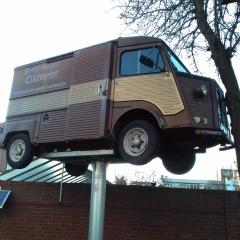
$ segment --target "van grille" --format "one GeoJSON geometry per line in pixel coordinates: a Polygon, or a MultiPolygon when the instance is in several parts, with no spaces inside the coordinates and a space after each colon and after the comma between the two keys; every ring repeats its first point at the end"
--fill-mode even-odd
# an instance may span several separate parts
{"type": "Polygon", "coordinates": [[[191,114],[192,119],[195,117],[207,118],[207,124],[203,124],[199,123],[196,127],[205,128],[213,128],[214,126],[213,120],[212,103],[210,87],[210,81],[203,79],[197,79],[191,78],[191,74],[188,78],[188,76],[180,76],[180,80],[181,84],[184,94],[185,104],[186,104],[188,109],[191,114]],[[200,86],[204,84],[207,88],[207,95],[203,97],[199,97],[195,95],[194,90],[200,86]]]}

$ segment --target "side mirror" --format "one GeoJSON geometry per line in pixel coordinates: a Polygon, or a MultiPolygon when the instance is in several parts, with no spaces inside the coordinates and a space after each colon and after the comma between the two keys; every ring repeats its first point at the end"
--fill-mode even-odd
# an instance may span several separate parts
{"type": "Polygon", "coordinates": [[[147,57],[146,56],[141,54],[139,60],[139,62],[146,66],[150,68],[153,68],[155,64],[154,63],[152,59],[147,57]]]}

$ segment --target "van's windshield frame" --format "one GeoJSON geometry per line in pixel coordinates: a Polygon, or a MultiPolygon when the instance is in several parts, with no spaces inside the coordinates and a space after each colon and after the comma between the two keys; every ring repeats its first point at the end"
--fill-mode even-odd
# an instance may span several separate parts
{"type": "Polygon", "coordinates": [[[173,68],[177,73],[190,74],[192,73],[188,70],[188,69],[176,55],[167,45],[167,55],[170,63],[173,68]]]}

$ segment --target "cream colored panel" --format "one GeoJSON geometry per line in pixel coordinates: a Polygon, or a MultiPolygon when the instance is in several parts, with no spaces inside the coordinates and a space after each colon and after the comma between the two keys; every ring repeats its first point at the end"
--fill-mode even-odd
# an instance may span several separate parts
{"type": "Polygon", "coordinates": [[[156,105],[161,111],[165,115],[170,115],[175,114],[183,110],[184,106],[175,81],[171,73],[159,73],[157,74],[150,74],[138,76],[131,76],[127,77],[119,78],[115,80],[115,91],[114,100],[115,102],[124,101],[131,101],[142,100],[147,101],[156,105]]]}
{"type": "Polygon", "coordinates": [[[57,91],[48,93],[35,95],[12,100],[10,100],[8,110],[7,117],[21,115],[46,111],[59,109],[67,107],[69,105],[87,102],[93,101],[100,100],[107,97],[98,93],[98,88],[101,84],[101,90],[106,89],[106,80],[101,80],[97,81],[93,81],[76,85],[72,85],[70,89],[57,91]]]}
{"type": "Polygon", "coordinates": [[[88,102],[92,101],[101,100],[102,98],[106,98],[106,97],[99,94],[98,92],[98,88],[101,84],[101,90],[107,89],[106,88],[106,80],[101,80],[97,81],[93,81],[75,85],[72,85],[70,89],[69,104],[69,105],[74,104],[88,102]]]}
{"type": "Polygon", "coordinates": [[[58,109],[63,108],[67,106],[68,96],[68,91],[70,90],[66,89],[68,90],[62,90],[48,93],[35,95],[12,100],[10,100],[8,110],[7,116],[13,116],[26,114],[33,113],[58,109]]]}

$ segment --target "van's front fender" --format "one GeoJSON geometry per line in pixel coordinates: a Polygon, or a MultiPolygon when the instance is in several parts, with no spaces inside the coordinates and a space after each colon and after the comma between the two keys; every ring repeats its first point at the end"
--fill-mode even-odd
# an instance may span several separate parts
{"type": "Polygon", "coordinates": [[[0,123],[0,149],[4,148],[3,139],[4,131],[5,127],[5,123],[0,123]]]}

